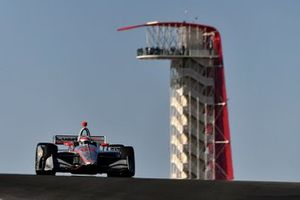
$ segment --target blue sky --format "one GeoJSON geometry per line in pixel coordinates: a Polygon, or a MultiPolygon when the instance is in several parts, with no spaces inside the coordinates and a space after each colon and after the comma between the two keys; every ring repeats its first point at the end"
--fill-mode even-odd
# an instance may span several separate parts
{"type": "Polygon", "coordinates": [[[137,177],[167,178],[169,174],[169,61],[140,61],[135,59],[136,49],[144,45],[145,33],[143,29],[124,32],[115,31],[121,26],[138,24],[150,21],[188,21],[211,25],[219,29],[222,37],[227,86],[235,177],[238,180],[255,180],[300,181],[299,170],[300,166],[299,151],[300,132],[298,127],[300,94],[298,87],[300,70],[299,62],[300,30],[300,2],[295,0],[283,1],[270,0],[260,1],[201,1],[197,0],[175,1],[134,1],[101,1],[91,0],[87,1],[67,0],[44,1],[0,0],[0,89],[1,93],[0,110],[1,139],[0,144],[0,173],[34,173],[34,159],[35,145],[42,141],[51,141],[53,135],[57,133],[73,134],[78,132],[81,120],[88,120],[92,134],[106,135],[111,143],[122,143],[134,146],[136,151],[137,177]]]}

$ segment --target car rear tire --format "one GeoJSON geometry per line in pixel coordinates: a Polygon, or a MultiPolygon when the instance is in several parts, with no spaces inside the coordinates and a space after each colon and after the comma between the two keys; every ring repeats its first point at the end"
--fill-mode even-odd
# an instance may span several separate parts
{"type": "Polygon", "coordinates": [[[125,159],[127,159],[128,167],[128,169],[124,171],[123,170],[120,174],[121,177],[131,177],[135,175],[135,162],[134,151],[133,147],[129,146],[126,146],[122,148],[122,157],[125,159]]]}
{"type": "Polygon", "coordinates": [[[121,148],[121,157],[122,159],[126,159],[128,164],[128,168],[126,169],[122,169],[122,171],[111,171],[107,173],[107,177],[133,177],[135,174],[135,162],[134,151],[133,147],[129,146],[124,146],[122,147],[121,148]]]}
{"type": "Polygon", "coordinates": [[[39,143],[36,148],[35,166],[35,170],[37,175],[55,175],[56,171],[56,165],[57,147],[55,144],[49,143],[39,143]],[[53,163],[52,170],[49,170],[45,169],[46,165],[46,162],[49,157],[51,157],[52,155],[52,161],[53,163]]]}
{"type": "Polygon", "coordinates": [[[128,164],[128,170],[126,174],[125,172],[125,176],[127,177],[131,177],[134,176],[135,172],[135,166],[134,151],[133,147],[129,146],[125,146],[123,150],[124,156],[126,156],[128,164]]]}

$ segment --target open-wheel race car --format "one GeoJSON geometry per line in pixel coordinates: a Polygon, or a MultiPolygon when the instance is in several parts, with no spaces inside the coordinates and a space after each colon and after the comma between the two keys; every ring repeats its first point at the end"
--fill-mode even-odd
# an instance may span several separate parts
{"type": "Polygon", "coordinates": [[[106,173],[108,177],[132,177],[135,173],[135,164],[134,151],[133,147],[119,144],[107,144],[105,136],[91,136],[89,129],[87,127],[87,122],[82,122],[83,127],[80,131],[78,135],[54,135],[54,143],[38,143],[36,149],[35,170],[37,175],[54,175],[58,172],[68,172],[74,174],[99,174],[106,173]]]}

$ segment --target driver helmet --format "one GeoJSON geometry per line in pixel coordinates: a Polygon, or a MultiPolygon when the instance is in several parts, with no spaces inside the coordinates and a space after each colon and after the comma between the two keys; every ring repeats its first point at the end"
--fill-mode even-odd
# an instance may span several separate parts
{"type": "Polygon", "coordinates": [[[82,144],[86,144],[90,143],[91,139],[90,138],[86,136],[83,136],[79,138],[79,143],[82,144]]]}

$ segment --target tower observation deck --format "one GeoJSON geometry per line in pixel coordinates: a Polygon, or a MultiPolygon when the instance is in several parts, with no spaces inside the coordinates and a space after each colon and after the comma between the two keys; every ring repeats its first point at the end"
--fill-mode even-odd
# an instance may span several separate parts
{"type": "Polygon", "coordinates": [[[118,31],[122,31],[144,27],[146,28],[146,43],[145,47],[137,49],[137,59],[169,59],[171,62],[171,70],[170,119],[170,168],[171,178],[187,179],[222,180],[233,180],[233,172],[227,101],[222,50],[220,34],[214,27],[197,24],[182,22],[150,22],[145,24],[120,28],[118,31]]]}

